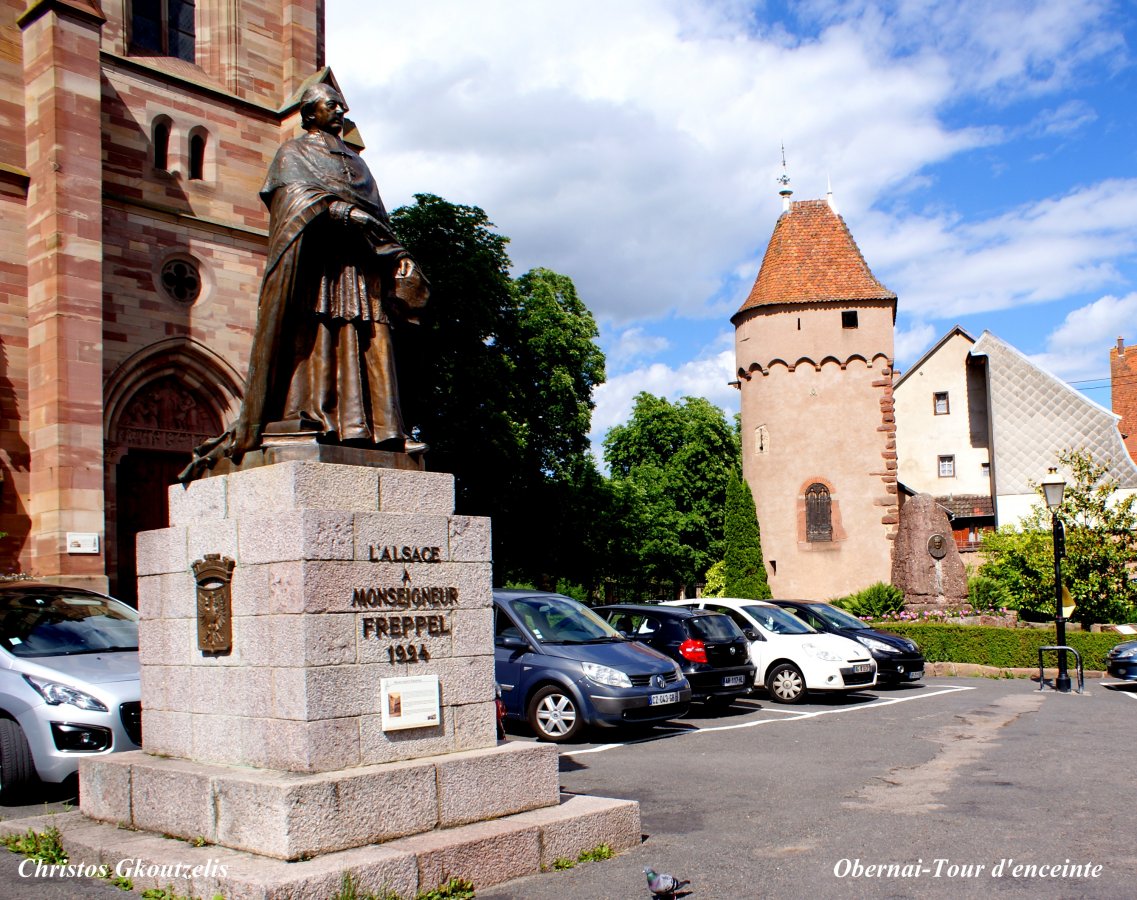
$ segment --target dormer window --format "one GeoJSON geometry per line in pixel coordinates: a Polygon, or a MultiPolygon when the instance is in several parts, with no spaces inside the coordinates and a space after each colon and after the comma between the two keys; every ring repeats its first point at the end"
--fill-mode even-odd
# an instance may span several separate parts
{"type": "Polygon", "coordinates": [[[174,57],[190,62],[195,62],[195,0],[131,0],[131,50],[174,57]]]}

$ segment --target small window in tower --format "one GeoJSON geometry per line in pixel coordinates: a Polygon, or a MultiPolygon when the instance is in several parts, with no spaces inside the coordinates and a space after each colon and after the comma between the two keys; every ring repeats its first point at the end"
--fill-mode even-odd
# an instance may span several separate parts
{"type": "Polygon", "coordinates": [[[841,315],[842,319],[842,327],[846,329],[854,329],[858,328],[858,313],[855,309],[848,311],[842,311],[841,315]]]}
{"type": "Polygon", "coordinates": [[[948,392],[934,392],[934,415],[945,415],[949,414],[949,396],[948,392]]]}
{"type": "Polygon", "coordinates": [[[155,121],[153,128],[153,165],[155,169],[162,171],[168,171],[169,167],[168,163],[170,135],[171,128],[169,120],[163,118],[155,121]]]}
{"type": "Polygon", "coordinates": [[[806,519],[807,541],[812,542],[828,542],[832,540],[831,508],[831,498],[829,490],[825,485],[818,483],[811,484],[805,493],[806,509],[806,519]]]}
{"type": "Polygon", "coordinates": [[[955,477],[955,459],[954,455],[942,455],[938,457],[938,475],[942,478],[951,478],[955,477]]]}
{"type": "Polygon", "coordinates": [[[981,476],[985,478],[990,478],[990,462],[982,462],[980,465],[981,472],[981,476]]]}
{"type": "Polygon", "coordinates": [[[131,0],[130,23],[130,43],[132,51],[171,56],[190,62],[195,62],[195,0],[131,0]]]}
{"type": "Polygon", "coordinates": [[[199,131],[193,134],[190,139],[189,180],[202,180],[204,176],[206,145],[206,135],[199,131]]]}
{"type": "Polygon", "coordinates": [[[763,424],[757,427],[755,431],[755,443],[756,451],[759,455],[769,453],[769,448],[770,440],[767,426],[763,424]]]}

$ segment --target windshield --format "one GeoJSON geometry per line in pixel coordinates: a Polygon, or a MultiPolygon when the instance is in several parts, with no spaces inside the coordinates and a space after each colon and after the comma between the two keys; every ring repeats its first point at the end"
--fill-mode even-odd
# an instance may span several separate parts
{"type": "Polygon", "coordinates": [[[772,606],[746,606],[743,610],[756,621],[765,630],[774,634],[793,635],[814,633],[814,629],[781,608],[772,606]]]}
{"type": "Polygon", "coordinates": [[[556,597],[532,597],[513,600],[510,605],[513,613],[541,643],[583,643],[624,640],[619,633],[590,609],[571,599],[556,597]]]}
{"type": "Polygon", "coordinates": [[[829,625],[834,627],[861,630],[867,630],[869,626],[848,612],[826,604],[815,604],[808,608],[829,625]]]}
{"type": "Polygon", "coordinates": [[[126,605],[98,595],[59,589],[33,589],[0,592],[0,646],[17,657],[41,657],[112,651],[136,651],[138,647],[138,614],[126,605]]]}

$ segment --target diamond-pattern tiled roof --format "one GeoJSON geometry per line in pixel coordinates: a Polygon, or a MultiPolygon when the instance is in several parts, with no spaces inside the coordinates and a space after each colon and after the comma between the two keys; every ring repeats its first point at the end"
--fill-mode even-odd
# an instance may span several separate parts
{"type": "Polygon", "coordinates": [[[790,208],[779,217],[765,254],[756,282],[739,312],[766,305],[841,300],[874,299],[896,300],[896,295],[881,284],[871,272],[844,221],[825,200],[792,201],[790,208]]]}
{"type": "Polygon", "coordinates": [[[1056,462],[1056,455],[1063,450],[1084,449],[1100,462],[1111,461],[1111,471],[1122,488],[1137,488],[1137,467],[1127,453],[1118,426],[1118,417],[1048,372],[1036,366],[1017,350],[985,331],[971,350],[971,356],[987,356],[990,388],[990,412],[993,430],[992,443],[996,453],[995,467],[996,493],[1000,495],[1032,493],[1031,482],[1037,483],[1056,462]]]}

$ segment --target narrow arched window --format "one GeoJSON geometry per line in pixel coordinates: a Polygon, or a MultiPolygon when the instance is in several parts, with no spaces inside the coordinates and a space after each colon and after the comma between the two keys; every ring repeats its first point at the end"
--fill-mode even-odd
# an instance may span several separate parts
{"type": "Polygon", "coordinates": [[[806,510],[807,542],[827,542],[832,540],[831,505],[831,499],[829,490],[824,484],[816,483],[810,485],[805,494],[806,510]]]}
{"type": "Polygon", "coordinates": [[[168,172],[169,166],[168,158],[171,128],[169,120],[165,119],[160,119],[155,121],[153,128],[153,165],[155,169],[168,172]]]}
{"type": "Polygon", "coordinates": [[[204,178],[206,143],[206,135],[201,132],[196,132],[190,137],[189,180],[200,180],[204,178]]]}

